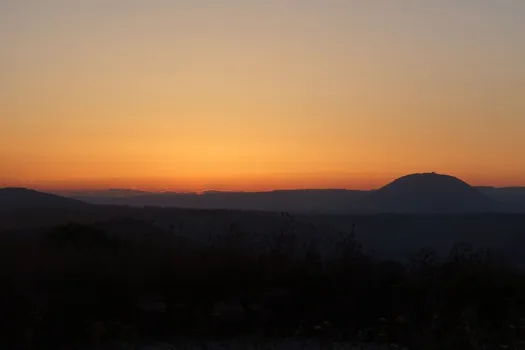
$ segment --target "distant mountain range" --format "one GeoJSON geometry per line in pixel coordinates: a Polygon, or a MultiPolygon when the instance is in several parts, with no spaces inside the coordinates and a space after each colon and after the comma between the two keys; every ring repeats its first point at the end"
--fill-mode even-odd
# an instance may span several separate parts
{"type": "Polygon", "coordinates": [[[342,208],[347,208],[356,200],[367,194],[367,191],[340,190],[323,190],[309,189],[307,190],[281,190],[265,192],[226,192],[212,191],[201,193],[180,193],[174,192],[152,193],[142,193],[134,195],[116,197],[110,193],[103,192],[86,194],[77,193],[69,196],[76,199],[90,203],[99,204],[142,206],[176,207],[205,209],[222,209],[272,211],[307,212],[333,212],[338,211],[342,208]]]}
{"type": "Polygon", "coordinates": [[[85,203],[111,205],[171,207],[207,209],[253,210],[260,211],[281,211],[301,213],[390,213],[425,214],[512,212],[525,212],[525,188],[517,187],[510,188],[474,187],[455,177],[433,173],[423,173],[404,176],[377,190],[367,191],[332,189],[279,190],[266,192],[228,192],[212,191],[201,193],[185,193],[169,192],[157,193],[124,189],[114,189],[99,191],[62,192],[58,194],[50,194],[22,188],[8,188],[0,189],[0,209],[66,208],[77,207],[85,203]]]}
{"type": "Polygon", "coordinates": [[[167,192],[158,193],[121,189],[114,189],[102,191],[78,192],[65,192],[61,194],[87,203],[138,206],[183,207],[187,208],[277,211],[320,213],[464,213],[525,211],[525,187],[502,188],[488,187],[473,187],[456,177],[432,173],[423,173],[404,176],[377,190],[365,191],[338,189],[320,189],[280,190],[264,192],[230,192],[210,191],[202,193],[189,193],[167,192]]]}
{"type": "Polygon", "coordinates": [[[483,187],[477,187],[478,190],[488,196],[499,201],[509,203],[525,208],[525,187],[505,187],[501,188],[485,186],[483,187]]]}
{"type": "Polygon", "coordinates": [[[55,192],[56,195],[68,197],[73,198],[77,197],[88,198],[94,198],[98,197],[109,198],[121,198],[137,196],[138,195],[153,194],[152,192],[130,189],[107,189],[105,190],[99,190],[77,191],[59,191],[55,192]]]}

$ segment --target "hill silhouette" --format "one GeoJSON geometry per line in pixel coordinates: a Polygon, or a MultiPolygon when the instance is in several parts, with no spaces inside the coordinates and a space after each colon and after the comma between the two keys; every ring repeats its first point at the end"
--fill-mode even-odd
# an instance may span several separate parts
{"type": "Polygon", "coordinates": [[[89,199],[106,198],[124,198],[142,195],[150,194],[150,192],[138,190],[130,189],[111,188],[111,189],[102,190],[80,191],[67,191],[67,190],[52,192],[55,194],[61,196],[73,198],[78,199],[82,201],[89,201],[89,199]]]}
{"type": "Polygon", "coordinates": [[[250,210],[259,211],[283,211],[295,213],[321,213],[334,214],[357,213],[420,213],[437,214],[458,213],[525,212],[525,188],[515,188],[473,187],[456,177],[434,173],[422,173],[404,176],[377,190],[367,191],[340,189],[315,189],[277,190],[265,192],[234,192],[206,191],[202,193],[194,193],[164,192],[160,193],[121,189],[101,191],[64,193],[56,193],[91,204],[116,205],[169,207],[203,209],[250,210]]]}
{"type": "Polygon", "coordinates": [[[418,173],[404,176],[369,194],[361,200],[355,203],[353,209],[363,212],[386,213],[426,213],[431,214],[464,213],[497,212],[505,209],[503,204],[485,195],[462,180],[452,176],[434,173],[418,173]]]}
{"type": "Polygon", "coordinates": [[[360,191],[337,189],[307,189],[303,190],[279,190],[264,192],[232,192],[208,191],[201,193],[182,193],[174,192],[152,193],[139,193],[135,195],[117,197],[104,192],[85,194],[77,193],[70,197],[89,203],[95,204],[118,205],[171,207],[205,209],[222,209],[268,211],[309,212],[335,212],[348,207],[352,202],[366,194],[366,191],[360,191]]]}
{"type": "Polygon", "coordinates": [[[525,187],[498,187],[484,186],[482,187],[476,187],[479,191],[488,196],[501,202],[508,203],[508,205],[511,205],[519,210],[524,211],[525,209],[525,187]]]}
{"type": "Polygon", "coordinates": [[[86,205],[84,202],[78,200],[42,192],[25,188],[12,188],[0,188],[0,209],[5,210],[39,209],[45,209],[68,208],[86,205]]]}

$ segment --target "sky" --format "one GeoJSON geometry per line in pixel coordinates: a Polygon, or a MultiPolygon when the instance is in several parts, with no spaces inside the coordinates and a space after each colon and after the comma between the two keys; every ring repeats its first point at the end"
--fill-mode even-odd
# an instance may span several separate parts
{"type": "Polygon", "coordinates": [[[44,189],[85,189],[122,187],[153,190],[262,190],[288,188],[375,188],[408,173],[433,171],[455,175],[474,185],[517,186],[525,183],[525,0],[263,0],[142,0],[0,0],[0,186],[23,186],[44,189]]]}

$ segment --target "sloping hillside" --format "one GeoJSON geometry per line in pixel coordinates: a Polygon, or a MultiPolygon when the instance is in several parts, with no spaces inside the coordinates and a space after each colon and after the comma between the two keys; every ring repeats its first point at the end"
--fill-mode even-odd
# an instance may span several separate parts
{"type": "Polygon", "coordinates": [[[86,204],[81,201],[33,190],[24,188],[0,188],[0,209],[5,210],[38,209],[66,208],[83,206],[86,204]]]}
{"type": "Polygon", "coordinates": [[[386,213],[430,213],[434,214],[447,213],[473,213],[502,211],[506,209],[504,205],[482,193],[463,181],[453,176],[430,173],[413,174],[402,177],[371,193],[361,200],[356,202],[352,210],[363,212],[386,213]]]}

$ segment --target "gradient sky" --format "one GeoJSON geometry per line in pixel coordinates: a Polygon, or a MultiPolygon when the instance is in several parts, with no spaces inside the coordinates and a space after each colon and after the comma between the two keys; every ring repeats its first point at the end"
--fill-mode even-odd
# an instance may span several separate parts
{"type": "Polygon", "coordinates": [[[456,175],[473,184],[525,185],[525,1],[521,0],[221,0],[89,0],[0,0],[0,185],[45,188],[90,188],[123,187],[165,190],[308,188],[374,188],[406,173],[432,171],[456,175]]]}

